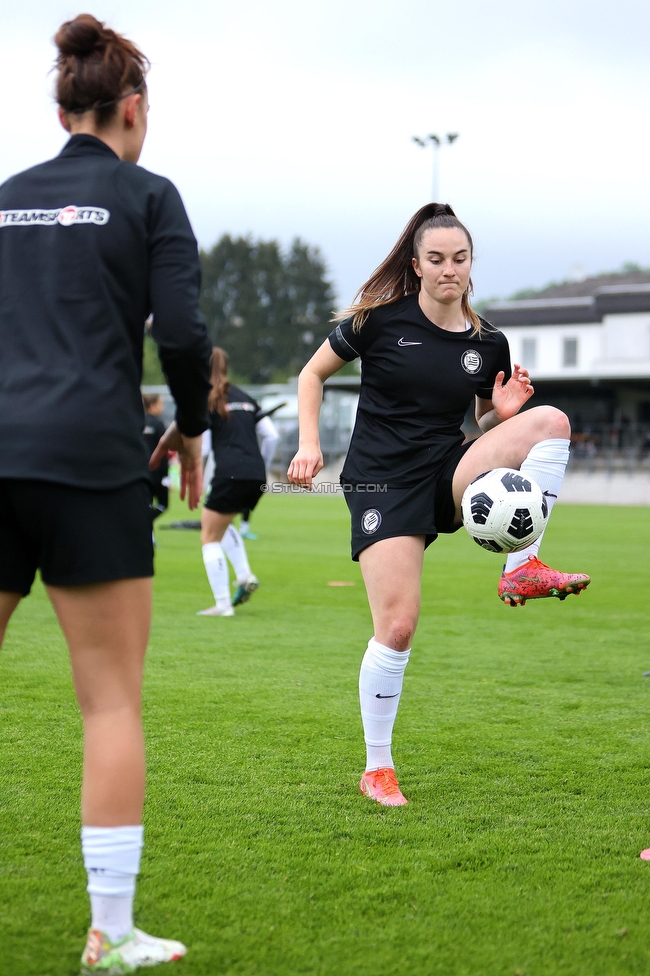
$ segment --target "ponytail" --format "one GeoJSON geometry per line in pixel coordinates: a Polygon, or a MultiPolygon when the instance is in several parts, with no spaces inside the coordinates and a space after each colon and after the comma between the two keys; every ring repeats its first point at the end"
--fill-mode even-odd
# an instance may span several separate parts
{"type": "Polygon", "coordinates": [[[228,373],[229,358],[227,353],[219,347],[213,347],[211,358],[211,380],[212,388],[208,397],[208,408],[211,413],[218,413],[224,420],[229,420],[230,416],[227,407],[227,397],[230,384],[228,373]]]}
{"type": "MultiPolygon", "coordinates": [[[[473,254],[473,241],[467,228],[459,221],[450,205],[446,204],[430,203],[421,208],[410,219],[391,252],[358,291],[351,306],[336,315],[333,320],[339,321],[353,315],[353,326],[355,333],[360,330],[372,309],[394,302],[407,295],[418,294],[422,284],[413,267],[412,259],[418,256],[418,249],[427,230],[442,228],[457,228],[463,231],[468,241],[470,254],[473,254]]],[[[471,278],[461,300],[462,313],[473,329],[472,335],[481,337],[483,330],[481,320],[470,304],[470,298],[473,293],[471,278]]]]}

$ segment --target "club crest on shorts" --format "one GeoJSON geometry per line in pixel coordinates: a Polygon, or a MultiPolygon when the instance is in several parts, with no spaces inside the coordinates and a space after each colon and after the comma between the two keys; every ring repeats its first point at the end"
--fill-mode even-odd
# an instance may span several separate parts
{"type": "Polygon", "coordinates": [[[364,533],[370,535],[377,531],[381,524],[382,520],[381,513],[375,509],[370,509],[365,511],[361,519],[361,526],[364,533]]]}
{"type": "Polygon", "coordinates": [[[461,357],[461,364],[466,373],[475,374],[481,369],[482,363],[482,357],[476,350],[470,349],[464,352],[461,357]]]}

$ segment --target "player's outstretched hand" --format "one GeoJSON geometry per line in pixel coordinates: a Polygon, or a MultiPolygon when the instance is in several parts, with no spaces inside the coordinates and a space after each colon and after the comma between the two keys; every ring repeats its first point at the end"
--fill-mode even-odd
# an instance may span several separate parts
{"type": "Polygon", "coordinates": [[[197,508],[201,498],[203,478],[202,456],[201,452],[202,436],[188,437],[181,434],[174,420],[160,440],[149,461],[149,467],[153,470],[161,463],[168,451],[176,451],[179,458],[181,470],[180,475],[180,500],[187,500],[190,510],[197,508]]]}
{"type": "Polygon", "coordinates": [[[319,446],[308,448],[300,448],[291,462],[287,472],[290,483],[312,489],[312,480],[323,467],[323,458],[319,446]]]}
{"type": "Polygon", "coordinates": [[[531,383],[528,370],[515,363],[512,375],[504,385],[505,374],[502,370],[496,375],[492,396],[492,402],[495,414],[501,422],[516,415],[523,405],[534,394],[534,389],[531,383]]]}

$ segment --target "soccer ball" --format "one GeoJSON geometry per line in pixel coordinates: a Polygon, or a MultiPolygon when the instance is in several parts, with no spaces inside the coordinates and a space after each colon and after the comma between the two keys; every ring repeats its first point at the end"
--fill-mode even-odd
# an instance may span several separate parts
{"type": "Polygon", "coordinates": [[[534,481],[515,469],[496,468],[481,475],[466,488],[461,504],[463,522],[467,531],[477,544],[489,551],[500,553],[516,552],[525,548],[535,541],[545,529],[548,518],[548,505],[540,488],[534,481]]]}

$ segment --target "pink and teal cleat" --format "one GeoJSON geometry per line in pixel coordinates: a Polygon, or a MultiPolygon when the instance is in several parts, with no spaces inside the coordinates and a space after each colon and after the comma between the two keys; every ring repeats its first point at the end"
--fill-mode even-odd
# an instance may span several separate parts
{"type": "Polygon", "coordinates": [[[253,593],[259,588],[260,583],[256,576],[250,574],[242,583],[238,583],[232,601],[233,606],[238,606],[243,603],[248,601],[253,593]]]}
{"type": "Polygon", "coordinates": [[[208,616],[218,616],[231,617],[235,615],[235,612],[232,606],[221,608],[215,605],[215,606],[197,612],[197,615],[208,616]]]}
{"type": "Polygon", "coordinates": [[[81,973],[86,976],[97,973],[107,976],[122,976],[133,973],[140,967],[150,967],[181,958],[188,951],[181,942],[153,937],[135,928],[131,936],[125,938],[116,943],[112,943],[106,934],[96,929],[89,930],[85,949],[81,958],[81,973]]]}

